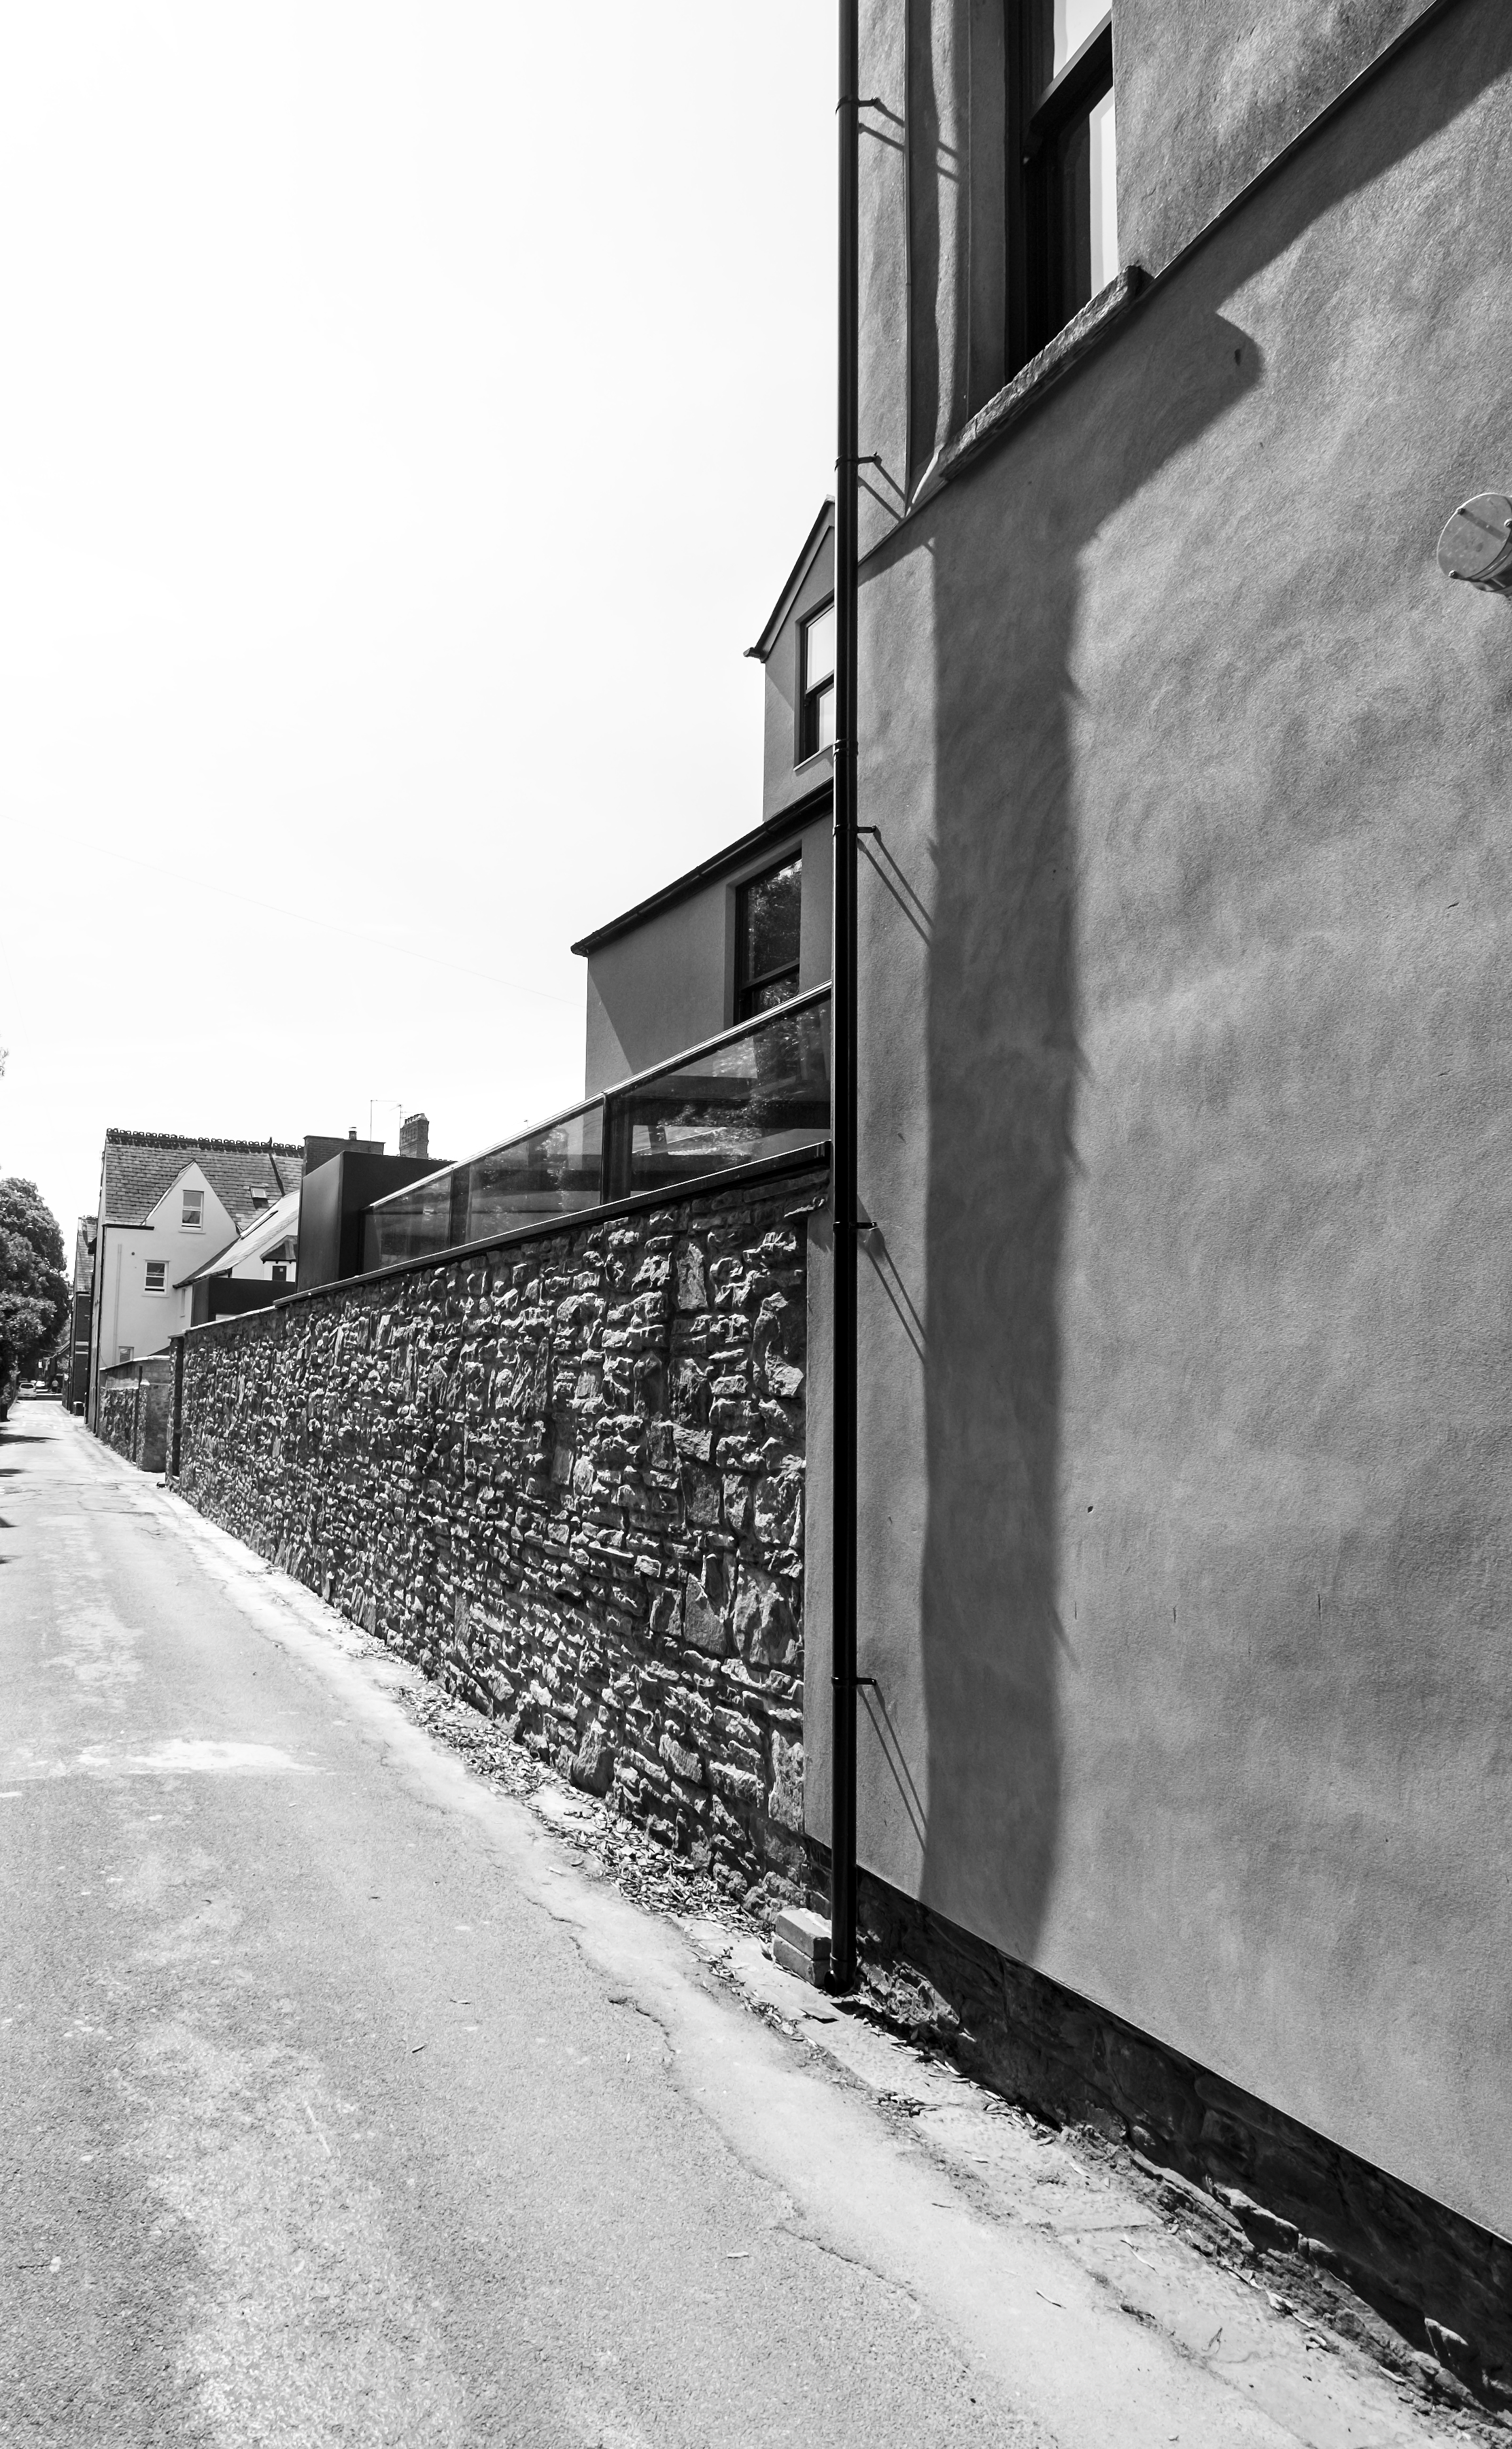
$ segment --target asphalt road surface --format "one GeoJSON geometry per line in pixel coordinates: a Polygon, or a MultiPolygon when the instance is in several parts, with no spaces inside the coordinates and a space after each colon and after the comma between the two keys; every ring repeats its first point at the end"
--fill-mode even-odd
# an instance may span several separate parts
{"type": "Polygon", "coordinates": [[[527,1809],[474,1779],[400,1708],[387,1660],[94,1441],[52,1403],[24,1402],[0,1433],[0,2431],[5,2444],[817,2444],[1273,2443],[1292,2439],[1109,2307],[1066,2325],[1071,2295],[956,2204],[870,2105],[713,1982],[680,1935],[594,1880],[527,1809]]]}

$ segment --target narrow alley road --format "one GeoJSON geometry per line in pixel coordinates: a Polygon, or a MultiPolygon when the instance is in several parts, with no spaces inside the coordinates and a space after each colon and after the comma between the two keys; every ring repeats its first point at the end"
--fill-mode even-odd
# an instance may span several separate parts
{"type": "Polygon", "coordinates": [[[713,1982],[683,1938],[593,1880],[527,1809],[475,1780],[399,1707],[392,1665],[60,1414],[41,1402],[17,1405],[0,1443],[0,2440],[72,2448],[146,2444],[605,2444],[1109,2443],[1273,2444],[1300,2437],[1101,2299],[1068,2263],[1057,2282],[936,2175],[863,2098],[713,1982]]]}

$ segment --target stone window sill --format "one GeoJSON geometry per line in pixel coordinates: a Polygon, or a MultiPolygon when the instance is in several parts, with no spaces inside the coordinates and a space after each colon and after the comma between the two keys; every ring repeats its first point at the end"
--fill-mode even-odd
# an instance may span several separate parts
{"type": "Polygon", "coordinates": [[[1140,266],[1131,265],[1075,316],[1040,353],[981,408],[955,437],[937,453],[909,508],[916,511],[941,488],[958,478],[997,444],[1056,384],[1100,344],[1139,296],[1147,279],[1140,266]]]}

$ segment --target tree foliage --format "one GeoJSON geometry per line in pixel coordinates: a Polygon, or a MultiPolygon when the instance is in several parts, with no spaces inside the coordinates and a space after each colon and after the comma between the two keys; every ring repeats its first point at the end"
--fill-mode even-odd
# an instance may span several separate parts
{"type": "Polygon", "coordinates": [[[68,1317],[70,1293],[64,1272],[64,1246],[59,1226],[32,1183],[14,1177],[0,1180],[0,1418],[22,1375],[55,1343],[68,1317]]]}

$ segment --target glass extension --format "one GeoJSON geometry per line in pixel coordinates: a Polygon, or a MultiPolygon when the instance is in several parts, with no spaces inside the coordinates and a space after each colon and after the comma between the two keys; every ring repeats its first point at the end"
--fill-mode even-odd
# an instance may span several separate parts
{"type": "Polygon", "coordinates": [[[518,1137],[374,1203],[364,1224],[364,1272],[488,1240],[645,1191],[678,1192],[728,1169],[823,1143],[831,1131],[828,987],[791,1001],[518,1137]]]}

